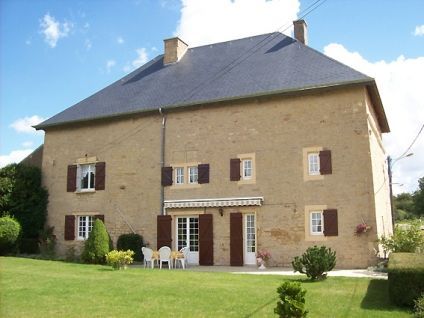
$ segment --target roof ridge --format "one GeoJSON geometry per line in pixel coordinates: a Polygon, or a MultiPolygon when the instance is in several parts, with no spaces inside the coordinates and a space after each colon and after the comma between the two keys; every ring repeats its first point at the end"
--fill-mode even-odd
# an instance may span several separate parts
{"type": "Polygon", "coordinates": [[[276,31],[276,32],[265,33],[251,36],[235,39],[219,42],[211,43],[197,46],[193,47],[188,46],[188,50],[192,49],[196,49],[210,46],[226,44],[227,43],[240,41],[244,40],[251,39],[263,36],[275,35],[279,34],[284,36],[288,36],[280,32],[276,31]]]}

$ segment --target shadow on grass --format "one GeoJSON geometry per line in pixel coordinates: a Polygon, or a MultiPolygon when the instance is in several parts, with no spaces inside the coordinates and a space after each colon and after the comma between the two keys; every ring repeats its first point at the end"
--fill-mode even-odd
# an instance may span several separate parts
{"type": "Polygon", "coordinates": [[[277,304],[278,297],[275,297],[268,302],[260,306],[250,313],[244,316],[246,318],[252,317],[259,312],[264,308],[273,303],[277,304]]]}
{"type": "Polygon", "coordinates": [[[386,280],[375,279],[370,281],[367,290],[366,294],[361,303],[361,308],[373,310],[392,311],[398,311],[407,312],[408,309],[398,307],[390,303],[388,291],[388,281],[386,280]]]}

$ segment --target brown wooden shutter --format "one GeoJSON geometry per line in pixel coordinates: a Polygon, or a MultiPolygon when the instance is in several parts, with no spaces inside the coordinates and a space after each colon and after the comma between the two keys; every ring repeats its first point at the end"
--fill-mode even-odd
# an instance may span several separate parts
{"type": "Polygon", "coordinates": [[[104,224],[105,217],[104,219],[104,215],[100,214],[94,216],[94,220],[98,219],[101,220],[104,224]]]}
{"type": "Polygon", "coordinates": [[[240,172],[240,164],[241,160],[238,158],[234,158],[236,159],[230,159],[230,181],[239,181],[241,177],[240,172]]]}
{"type": "Polygon", "coordinates": [[[171,186],[173,182],[172,177],[173,170],[172,167],[162,167],[161,180],[162,186],[171,186]]]}
{"type": "Polygon", "coordinates": [[[95,166],[95,190],[105,190],[105,162],[97,162],[95,166]]]}
{"type": "Polygon", "coordinates": [[[320,151],[319,155],[320,159],[320,173],[321,175],[332,174],[332,168],[331,151],[329,150],[322,150],[324,151],[320,151]]]}
{"type": "Polygon", "coordinates": [[[337,210],[335,209],[328,209],[323,211],[324,223],[324,235],[327,236],[338,236],[338,219],[337,210]]]}
{"type": "Polygon", "coordinates": [[[172,240],[172,236],[171,232],[172,226],[171,227],[172,221],[172,217],[168,215],[158,215],[157,218],[157,249],[158,249],[164,246],[167,246],[171,248],[172,240]]]}
{"type": "Polygon", "coordinates": [[[75,192],[76,190],[76,186],[77,182],[76,177],[77,179],[77,165],[68,165],[67,176],[67,192],[75,192]]]}
{"type": "Polygon", "coordinates": [[[199,265],[213,265],[213,260],[214,256],[213,251],[213,218],[212,214],[200,214],[199,217],[199,265]]]}
{"type": "Polygon", "coordinates": [[[230,216],[230,266],[243,266],[243,230],[242,213],[231,213],[230,216]]]}
{"type": "Polygon", "coordinates": [[[198,183],[200,184],[209,183],[209,164],[199,164],[198,167],[198,183]]]}
{"type": "Polygon", "coordinates": [[[73,215],[65,215],[65,224],[64,239],[67,240],[74,240],[75,238],[75,216],[73,215]]]}

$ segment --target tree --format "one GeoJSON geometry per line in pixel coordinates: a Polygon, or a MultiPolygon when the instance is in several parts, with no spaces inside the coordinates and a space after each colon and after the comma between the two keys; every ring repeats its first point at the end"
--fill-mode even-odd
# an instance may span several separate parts
{"type": "Polygon", "coordinates": [[[48,194],[47,190],[41,186],[41,170],[36,167],[27,166],[19,164],[10,164],[0,170],[0,216],[10,215],[15,218],[22,226],[22,238],[38,238],[39,234],[43,229],[46,221],[47,212],[48,194]]]}
{"type": "Polygon", "coordinates": [[[413,194],[414,210],[414,214],[418,217],[424,216],[424,177],[421,177],[418,181],[419,185],[419,189],[413,194]]]}
{"type": "Polygon", "coordinates": [[[402,193],[394,197],[394,207],[396,216],[396,220],[400,220],[413,218],[414,216],[414,206],[413,195],[409,193],[402,193]]]}

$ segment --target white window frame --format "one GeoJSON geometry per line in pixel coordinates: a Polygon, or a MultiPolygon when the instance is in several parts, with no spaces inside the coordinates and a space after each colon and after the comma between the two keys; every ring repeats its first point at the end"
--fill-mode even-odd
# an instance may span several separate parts
{"type": "Polygon", "coordinates": [[[308,174],[312,176],[319,175],[320,175],[320,162],[319,153],[317,152],[311,152],[310,154],[309,152],[307,157],[308,163],[308,174]]]}
{"type": "Polygon", "coordinates": [[[178,185],[183,185],[185,182],[184,177],[185,171],[185,167],[176,167],[174,168],[175,172],[175,184],[178,185]]]}
{"type": "Polygon", "coordinates": [[[188,170],[187,176],[188,174],[188,183],[191,184],[197,184],[198,182],[198,166],[190,166],[186,169],[188,170]]]}
{"type": "Polygon", "coordinates": [[[310,211],[309,220],[310,218],[310,234],[313,235],[321,235],[321,237],[324,233],[324,226],[323,211],[319,210],[314,210],[316,211],[310,211]],[[317,221],[318,219],[313,217],[319,214],[320,218],[319,217],[320,224],[314,224],[314,221],[317,221]],[[314,231],[314,227],[319,227],[317,226],[321,226],[321,231],[314,231]]]}
{"type": "Polygon", "coordinates": [[[251,180],[253,177],[253,160],[250,158],[245,158],[247,159],[242,159],[242,179],[245,180],[251,180]],[[250,164],[250,168],[248,164],[248,162],[250,164]],[[250,174],[247,173],[250,172],[250,174]]]}
{"type": "Polygon", "coordinates": [[[87,191],[94,191],[95,189],[95,181],[96,172],[95,163],[91,163],[87,164],[80,164],[78,165],[77,182],[78,190],[82,192],[87,191]],[[83,181],[83,171],[84,167],[88,167],[88,183],[87,181],[88,187],[83,189],[82,185],[83,181]],[[93,174],[93,187],[90,187],[91,179],[91,171],[93,174]]]}
{"type": "Polygon", "coordinates": [[[93,227],[94,223],[94,217],[89,215],[80,215],[82,216],[77,216],[77,239],[80,240],[86,240],[88,237],[93,227]]]}

